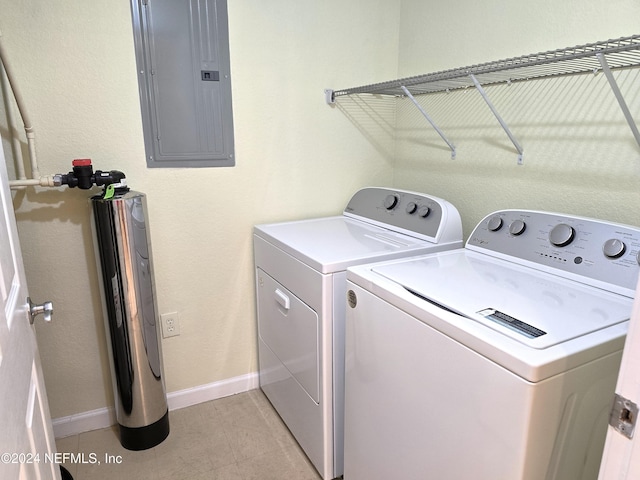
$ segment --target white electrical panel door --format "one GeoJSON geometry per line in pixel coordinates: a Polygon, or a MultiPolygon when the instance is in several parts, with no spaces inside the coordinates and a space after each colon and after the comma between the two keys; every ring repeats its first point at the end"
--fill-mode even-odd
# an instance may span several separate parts
{"type": "Polygon", "coordinates": [[[147,161],[149,167],[186,167],[231,166],[235,165],[227,11],[226,0],[135,0],[132,10],[147,161]]]}

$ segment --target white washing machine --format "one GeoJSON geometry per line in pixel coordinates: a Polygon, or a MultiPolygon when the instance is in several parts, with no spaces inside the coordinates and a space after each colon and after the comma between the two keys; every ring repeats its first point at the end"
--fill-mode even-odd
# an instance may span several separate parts
{"type": "Polygon", "coordinates": [[[346,280],[346,268],[352,265],[462,247],[462,230],[460,216],[455,207],[445,200],[418,193],[382,188],[365,188],[355,193],[341,216],[256,226],[254,230],[254,247],[256,271],[259,363],[260,386],[322,477],[328,479],[339,477],[343,470],[344,356],[344,327],[346,280]]]}
{"type": "Polygon", "coordinates": [[[477,225],[463,249],[348,269],[346,336],[345,480],[370,480],[398,478],[405,480],[560,480],[596,480],[640,263],[640,228],[572,216],[531,211],[507,210],[491,214],[477,225]]]}

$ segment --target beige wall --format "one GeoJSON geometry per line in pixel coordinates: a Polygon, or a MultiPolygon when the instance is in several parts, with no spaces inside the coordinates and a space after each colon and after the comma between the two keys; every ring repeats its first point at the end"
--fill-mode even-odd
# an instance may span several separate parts
{"type": "MultiPolygon", "coordinates": [[[[331,108],[324,104],[322,89],[348,87],[636,33],[640,9],[636,0],[602,1],[523,1],[326,0],[322,2],[287,0],[229,0],[237,167],[227,169],[149,170],[145,166],[128,1],[88,2],[77,0],[0,1],[0,27],[37,128],[38,151],[44,173],[68,172],[72,158],[92,157],[97,168],[125,170],[133,187],[148,194],[160,312],[179,311],[182,335],[163,341],[166,376],[169,392],[256,371],[255,320],[250,227],[256,223],[338,213],[355,190],[367,184],[388,185],[434,193],[455,203],[463,216],[466,235],[487,212],[506,207],[558,210],[638,224],[640,152],[602,76],[562,79],[487,90],[525,149],[525,165],[517,167],[515,150],[475,91],[421,99],[458,148],[458,158],[452,161],[446,147],[411,105],[379,99],[348,99],[331,108]]],[[[62,417],[112,404],[86,192],[34,189],[14,195],[32,298],[55,302],[54,324],[37,327],[53,417],[62,417]]],[[[620,82],[636,118],[640,118],[639,72],[621,74],[620,82]]]]}
{"type": "MultiPolygon", "coordinates": [[[[145,165],[129,1],[91,2],[81,0],[0,0],[0,29],[36,129],[38,151],[42,173],[68,173],[73,158],[91,157],[96,168],[124,170],[132,187],[147,193],[160,312],[179,312],[181,335],[163,341],[166,381],[170,392],[257,371],[251,230],[258,223],[339,213],[354,190],[369,184],[391,185],[392,161],[368,142],[351,122],[324,103],[324,88],[353,85],[365,79],[381,80],[397,75],[398,2],[377,1],[305,0],[228,0],[237,167],[217,169],[147,169],[145,165]]],[[[113,404],[89,218],[88,191],[31,189],[13,194],[31,296],[38,300],[51,299],[55,306],[54,323],[36,327],[51,408],[54,419],[113,404]]],[[[8,136],[3,114],[0,125],[3,140],[8,136]]],[[[7,157],[12,157],[10,143],[2,141],[7,157]]]]}
{"type": "MultiPolygon", "coordinates": [[[[516,150],[476,90],[421,97],[420,102],[457,147],[457,159],[451,160],[447,146],[408,100],[400,100],[398,109],[395,178],[395,186],[435,193],[452,201],[461,211],[466,236],[487,213],[504,208],[542,209],[602,218],[640,226],[640,150],[604,76],[599,74],[486,88],[487,93],[524,150],[524,165],[518,167],[516,150]]],[[[638,26],[640,3],[635,0],[506,1],[502,0],[431,2],[403,0],[400,29],[399,76],[411,76],[640,33],[638,26]]],[[[640,69],[615,75],[636,120],[640,122],[640,69]]]]}

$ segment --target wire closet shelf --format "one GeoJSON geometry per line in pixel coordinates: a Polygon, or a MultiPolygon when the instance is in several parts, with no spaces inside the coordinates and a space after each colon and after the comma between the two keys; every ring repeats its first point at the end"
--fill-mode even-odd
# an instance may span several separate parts
{"type": "Polygon", "coordinates": [[[640,35],[633,36],[516,57],[426,74],[391,81],[331,91],[333,99],[346,95],[365,93],[387,95],[402,96],[406,94],[402,87],[408,89],[411,94],[416,95],[447,91],[474,86],[472,75],[484,86],[539,78],[599,72],[603,70],[602,59],[603,55],[610,69],[632,68],[640,66],[640,35]]]}
{"type": "Polygon", "coordinates": [[[513,144],[518,154],[518,165],[523,163],[523,149],[489,98],[484,88],[486,86],[553,77],[603,72],[615,96],[639,147],[640,147],[640,133],[616,81],[612,71],[640,66],[640,34],[626,37],[516,57],[379,83],[338,90],[325,89],[325,99],[328,104],[334,104],[339,97],[358,94],[372,94],[409,98],[450,148],[452,158],[456,157],[456,147],[413,96],[441,92],[446,92],[473,87],[479,92],[513,144]]]}

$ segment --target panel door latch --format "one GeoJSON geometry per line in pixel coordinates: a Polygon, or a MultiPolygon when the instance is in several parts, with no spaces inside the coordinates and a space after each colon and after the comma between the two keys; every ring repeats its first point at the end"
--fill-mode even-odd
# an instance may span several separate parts
{"type": "Polygon", "coordinates": [[[638,414],[638,406],[633,402],[616,393],[609,420],[609,424],[620,433],[630,439],[633,437],[636,421],[638,414]]]}
{"type": "Polygon", "coordinates": [[[219,75],[219,71],[208,71],[202,70],[201,73],[201,77],[202,81],[219,81],[220,79],[219,75]]]}

